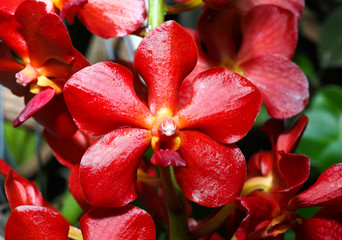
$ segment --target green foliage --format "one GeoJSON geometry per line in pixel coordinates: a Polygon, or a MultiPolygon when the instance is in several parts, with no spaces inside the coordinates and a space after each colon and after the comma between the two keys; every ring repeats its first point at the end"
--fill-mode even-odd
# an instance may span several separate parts
{"type": "Polygon", "coordinates": [[[328,16],[322,27],[319,45],[318,46],[318,50],[320,62],[322,68],[338,67],[342,67],[342,33],[341,29],[342,17],[342,7],[336,9],[333,13],[328,16]]]}
{"type": "Polygon", "coordinates": [[[322,88],[313,98],[310,106],[305,113],[309,118],[309,122],[301,141],[297,149],[299,153],[309,156],[313,165],[323,171],[333,164],[342,162],[342,88],[335,86],[327,86],[329,87],[322,88]]]}

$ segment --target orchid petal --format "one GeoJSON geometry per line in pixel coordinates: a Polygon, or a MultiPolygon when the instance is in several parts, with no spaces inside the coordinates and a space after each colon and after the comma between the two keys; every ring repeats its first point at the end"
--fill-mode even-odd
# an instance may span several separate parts
{"type": "Polygon", "coordinates": [[[5,238],[12,240],[21,240],[25,239],[36,240],[48,240],[52,239],[59,240],[64,240],[68,239],[69,225],[67,221],[62,215],[55,211],[50,209],[38,206],[20,206],[13,210],[10,216],[6,225],[5,232],[5,238]]]}
{"type": "Polygon", "coordinates": [[[222,145],[209,137],[203,133],[195,131],[182,131],[179,135],[181,139],[181,145],[179,150],[182,157],[187,162],[187,167],[174,167],[175,176],[178,184],[187,198],[201,205],[211,207],[218,207],[230,203],[240,194],[245,178],[245,174],[246,170],[244,157],[240,150],[234,145],[222,145]]]}
{"type": "Polygon", "coordinates": [[[277,150],[280,151],[282,150],[286,153],[294,152],[304,131],[306,126],[308,122],[308,120],[307,116],[303,115],[300,118],[290,130],[279,135],[277,142],[277,150]]]}
{"type": "Polygon", "coordinates": [[[142,129],[137,129],[129,128],[127,129],[120,129],[109,133],[103,137],[95,144],[90,147],[86,152],[81,161],[80,170],[80,175],[81,185],[86,198],[90,204],[97,206],[110,207],[123,206],[134,200],[136,197],[135,185],[137,180],[137,170],[141,156],[150,146],[151,137],[149,131],[142,129]]]}
{"type": "Polygon", "coordinates": [[[235,41],[239,39],[240,35],[239,30],[235,27],[239,25],[236,23],[236,12],[233,8],[229,9],[220,10],[216,10],[209,8],[205,8],[199,19],[198,24],[198,33],[205,46],[208,51],[211,60],[216,63],[216,67],[217,66],[224,63],[226,59],[232,61],[235,59],[236,51],[235,41]]]}
{"type": "Polygon", "coordinates": [[[46,105],[47,105],[50,100],[55,96],[55,90],[52,88],[46,88],[46,89],[37,94],[28,102],[23,110],[18,117],[14,120],[13,124],[14,128],[19,126],[34,114],[37,112],[46,105]]]}
{"type": "Polygon", "coordinates": [[[243,40],[236,61],[243,62],[256,57],[264,55],[273,54],[283,56],[289,59],[293,57],[297,42],[297,22],[294,15],[288,11],[278,7],[270,5],[271,6],[258,6],[252,9],[243,19],[241,28],[243,36],[243,40]]]}
{"type": "Polygon", "coordinates": [[[7,46],[21,58],[26,60],[26,62],[29,57],[29,53],[27,43],[25,37],[24,29],[16,20],[14,16],[7,13],[1,10],[0,11],[0,39],[5,42],[7,46]]]}
{"type": "Polygon", "coordinates": [[[314,215],[314,217],[309,219],[301,218],[301,223],[297,225],[293,228],[296,234],[296,240],[311,240],[334,239],[340,239],[342,235],[342,221],[341,214],[334,212],[330,212],[330,214],[324,214],[327,215],[323,217],[314,215]]]}
{"type": "Polygon", "coordinates": [[[298,21],[301,16],[301,14],[304,7],[304,0],[289,0],[285,1],[281,0],[240,0],[238,1],[234,1],[234,2],[239,10],[243,15],[247,14],[250,10],[257,6],[264,5],[274,5],[290,11],[294,14],[295,14],[298,21]]]}
{"type": "MultiPolygon", "coordinates": [[[[63,94],[58,94],[53,97],[51,101],[46,104],[46,105],[33,115],[34,119],[43,126],[49,131],[53,134],[57,135],[64,138],[73,136],[77,130],[75,123],[74,123],[70,114],[64,101],[63,94]]],[[[26,105],[32,95],[31,93],[28,97],[27,95],[25,99],[26,105]]],[[[32,96],[37,96],[36,94],[32,96]]]]}
{"type": "MultiPolygon", "coordinates": [[[[27,0],[3,0],[1,1],[0,10],[1,10],[6,12],[12,15],[14,15],[15,11],[20,4],[27,0]]],[[[47,11],[52,11],[53,9],[53,5],[51,0],[39,0],[37,1],[44,2],[47,6],[47,11]]]]}
{"type": "Polygon", "coordinates": [[[241,64],[240,66],[243,70],[244,76],[258,87],[263,97],[263,102],[271,116],[278,119],[282,119],[292,117],[302,111],[308,103],[309,92],[308,91],[308,82],[305,76],[298,66],[284,57],[272,55],[268,55],[266,56],[261,56],[250,60],[241,64]]]}
{"type": "Polygon", "coordinates": [[[56,14],[46,12],[46,4],[42,2],[26,1],[21,4],[17,9],[15,15],[18,22],[21,23],[25,30],[30,56],[30,64],[35,67],[40,67],[49,59],[55,59],[63,63],[68,64],[74,59],[74,49],[66,28],[61,19],[56,14]]]}
{"type": "Polygon", "coordinates": [[[188,74],[192,71],[196,64],[197,58],[197,50],[193,39],[179,24],[173,21],[168,21],[153,29],[141,42],[136,52],[134,63],[134,67],[144,80],[148,86],[149,98],[149,105],[152,112],[155,113],[164,108],[169,110],[174,114],[178,109],[178,90],[181,83],[188,74]]]}
{"type": "Polygon", "coordinates": [[[243,138],[252,126],[259,111],[261,104],[261,96],[257,88],[246,79],[235,73],[221,68],[212,68],[197,75],[193,83],[193,95],[190,103],[178,112],[174,118],[179,129],[184,129],[195,128],[203,131],[216,140],[228,144],[233,143],[243,138]]]}
{"type": "Polygon", "coordinates": [[[59,162],[70,169],[74,166],[79,164],[83,155],[87,149],[90,145],[90,139],[86,135],[79,131],[75,132],[75,134],[69,138],[62,138],[51,133],[44,128],[43,134],[44,138],[49,145],[54,155],[59,162]]]}
{"type": "Polygon", "coordinates": [[[243,209],[246,213],[246,217],[242,220],[240,225],[235,234],[236,239],[247,239],[248,234],[254,231],[256,226],[260,223],[267,220],[271,220],[278,209],[277,204],[273,201],[268,200],[258,197],[238,197],[235,202],[238,208],[243,209]]]}
{"type": "Polygon", "coordinates": [[[83,236],[85,240],[95,240],[99,239],[104,240],[118,239],[135,240],[150,240],[156,238],[156,233],[154,223],[151,217],[143,210],[131,205],[118,208],[94,208],[89,211],[81,218],[80,223],[83,236]]]}
{"type": "Polygon", "coordinates": [[[320,175],[315,184],[305,191],[294,197],[289,204],[288,208],[292,210],[307,207],[315,206],[330,207],[334,209],[334,211],[342,211],[342,164],[335,164],[326,170],[320,175]]]}
{"type": "Polygon", "coordinates": [[[76,201],[79,205],[84,211],[88,211],[92,206],[88,203],[86,199],[80,184],[80,175],[79,173],[80,165],[75,165],[71,170],[68,180],[68,187],[70,192],[76,201]]]}
{"type": "Polygon", "coordinates": [[[150,128],[153,116],[146,106],[139,100],[134,91],[133,82],[133,77],[130,71],[120,65],[110,62],[102,62],[83,69],[72,76],[66,84],[64,88],[64,95],[66,103],[73,117],[75,122],[81,130],[88,134],[97,136],[105,134],[120,127],[127,126],[132,126],[146,128],[150,128]]]}
{"type": "Polygon", "coordinates": [[[1,84],[8,88],[12,91],[12,93],[19,96],[23,96],[25,93],[25,88],[17,84],[16,81],[15,74],[23,69],[24,67],[21,63],[17,62],[10,51],[10,49],[2,42],[0,42],[0,80],[1,84]]]}
{"type": "Polygon", "coordinates": [[[140,27],[146,18],[145,1],[143,0],[122,0],[118,1],[106,0],[89,0],[87,4],[83,5],[85,6],[76,13],[81,22],[93,33],[104,38],[118,37],[122,37],[131,33],[140,27]]]}

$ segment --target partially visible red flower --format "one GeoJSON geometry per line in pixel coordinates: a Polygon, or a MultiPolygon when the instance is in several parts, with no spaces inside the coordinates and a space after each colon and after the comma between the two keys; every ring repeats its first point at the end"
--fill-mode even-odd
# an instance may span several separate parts
{"type": "Polygon", "coordinates": [[[230,71],[220,68],[211,69],[198,75],[193,84],[193,95],[189,104],[179,110],[178,89],[182,81],[191,71],[196,64],[197,50],[192,38],[181,26],[172,21],[164,23],[153,30],[145,37],[136,52],[134,67],[148,85],[148,108],[139,100],[133,88],[132,74],[125,68],[117,64],[109,62],[99,63],[84,69],[73,75],[66,85],[64,90],[66,103],[78,127],[86,133],[94,136],[105,135],[87,150],[81,161],[80,170],[81,183],[86,199],[95,206],[123,206],[136,198],[135,186],[137,179],[137,169],[142,155],[151,145],[154,151],[152,163],[161,167],[174,166],[174,171],[177,182],[187,198],[205,206],[220,206],[230,202],[240,193],[245,177],[245,163],[243,155],[234,143],[242,138],[252,126],[261,104],[261,96],[255,86],[245,79],[230,71]]]}
{"type": "MultiPolygon", "coordinates": [[[[199,59],[196,67],[191,76],[195,76],[199,72],[215,66],[221,66],[236,72],[245,77],[256,85],[259,89],[263,97],[263,101],[269,113],[272,117],[280,119],[292,117],[302,111],[308,102],[308,82],[302,71],[294,63],[289,60],[293,55],[296,47],[297,39],[297,21],[295,15],[289,11],[276,6],[268,5],[263,5],[255,7],[245,15],[243,17],[239,16],[234,8],[222,10],[214,10],[209,8],[205,8],[198,22],[198,36],[194,31],[192,34],[197,43],[199,50],[199,59]],[[204,42],[207,52],[201,48],[200,40],[204,42]]],[[[182,88],[186,88],[191,85],[192,77],[188,77],[184,82],[182,88]]]]}
{"type": "MultiPolygon", "coordinates": [[[[72,227],[64,217],[46,201],[36,187],[35,183],[30,182],[18,174],[6,163],[0,159],[0,174],[6,178],[5,187],[6,193],[12,212],[7,222],[5,230],[5,238],[9,240],[19,240],[26,239],[35,240],[50,239],[65,240],[69,239],[68,234],[72,227]]],[[[81,217],[81,229],[84,240],[108,240],[121,238],[134,240],[138,239],[143,240],[155,239],[155,228],[152,218],[143,210],[131,205],[128,205],[123,207],[110,209],[92,208],[81,217]]]]}
{"type": "Polygon", "coordinates": [[[129,34],[138,29],[142,24],[146,18],[145,0],[53,0],[53,2],[58,9],[60,9],[62,18],[67,18],[69,23],[73,23],[75,14],[79,18],[82,23],[94,34],[104,38],[121,37],[129,34]]]}
{"type": "Polygon", "coordinates": [[[49,130],[59,135],[66,136],[72,135],[76,130],[76,128],[65,105],[62,94],[64,84],[71,75],[82,68],[90,65],[84,57],[73,47],[69,36],[63,23],[56,14],[47,12],[45,3],[33,1],[25,1],[18,6],[14,15],[4,11],[0,10],[0,38],[3,42],[0,43],[0,69],[1,83],[8,87],[16,94],[20,96],[25,96],[26,107],[14,122],[14,126],[18,126],[34,114],[35,119],[49,130]],[[9,48],[18,56],[21,61],[17,61],[11,53],[9,48]]]}
{"type": "Polygon", "coordinates": [[[238,239],[258,239],[270,237],[279,237],[290,228],[296,232],[298,239],[324,239],[323,235],[333,237],[335,231],[339,234],[342,230],[342,224],[341,219],[332,214],[331,210],[337,211],[341,211],[342,191],[340,176],[342,175],[342,165],[335,165],[331,167],[322,174],[314,185],[304,192],[297,195],[296,194],[306,181],[309,175],[309,158],[302,155],[288,153],[294,150],[299,139],[307,123],[307,118],[303,115],[290,131],[283,132],[280,120],[270,120],[263,127],[271,138],[273,148],[273,152],[261,152],[252,157],[248,165],[248,177],[244,189],[248,195],[247,197],[239,197],[236,201],[237,206],[245,211],[247,215],[242,221],[234,236],[238,239]],[[314,206],[326,207],[311,219],[306,219],[297,214],[295,210],[305,207],[311,207],[314,206]],[[309,226],[311,221],[322,223],[322,229],[316,232],[309,226]],[[333,231],[327,227],[330,224],[336,228],[333,231]]]}

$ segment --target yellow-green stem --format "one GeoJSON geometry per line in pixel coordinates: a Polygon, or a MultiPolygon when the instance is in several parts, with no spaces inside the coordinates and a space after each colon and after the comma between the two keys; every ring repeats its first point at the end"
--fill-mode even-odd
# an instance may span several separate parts
{"type": "Polygon", "coordinates": [[[191,0],[184,2],[180,4],[172,5],[167,5],[166,8],[166,13],[169,14],[175,14],[192,10],[201,6],[205,3],[202,2],[202,0],[191,0]]]}
{"type": "Polygon", "coordinates": [[[165,12],[165,7],[163,1],[164,0],[149,0],[148,20],[148,24],[147,31],[149,31],[156,27],[162,23],[164,22],[165,12]]]}
{"type": "Polygon", "coordinates": [[[172,181],[170,171],[170,167],[165,168],[160,166],[160,173],[162,182],[163,190],[164,195],[166,199],[168,208],[169,228],[169,240],[178,240],[180,239],[185,240],[189,240],[191,239],[189,234],[187,218],[184,200],[184,197],[180,196],[180,194],[176,192],[175,188],[172,181]]]}

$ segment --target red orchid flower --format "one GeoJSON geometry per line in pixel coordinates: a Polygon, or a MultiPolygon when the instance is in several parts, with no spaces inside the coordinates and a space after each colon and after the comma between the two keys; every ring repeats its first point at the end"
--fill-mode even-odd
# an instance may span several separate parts
{"type": "MultiPolygon", "coordinates": [[[[6,163],[0,159],[0,174],[6,178],[5,185],[6,192],[12,212],[7,222],[5,230],[5,239],[12,240],[19,240],[26,239],[35,240],[50,239],[67,240],[72,235],[75,230],[62,215],[47,202],[38,190],[35,183],[29,181],[19,175],[6,163]]],[[[107,209],[97,208],[92,208],[80,218],[81,230],[78,234],[86,240],[104,240],[117,239],[121,238],[135,240],[135,239],[146,240],[155,239],[155,228],[152,218],[144,211],[132,205],[128,205],[123,207],[107,209]]]]}
{"type": "MultiPolygon", "coordinates": [[[[295,50],[297,39],[297,23],[295,15],[284,9],[275,6],[267,5],[261,5],[254,8],[243,17],[239,17],[234,9],[216,10],[205,8],[198,22],[198,36],[194,31],[192,33],[199,49],[199,59],[196,68],[183,84],[182,89],[186,88],[191,85],[192,77],[197,73],[214,66],[221,66],[234,71],[245,77],[256,85],[263,96],[263,101],[269,113],[272,117],[280,119],[292,117],[302,111],[308,102],[308,83],[304,74],[294,63],[289,60],[293,55],[295,50]],[[208,53],[204,53],[199,40],[203,41],[208,53]]],[[[183,93],[189,90],[182,90],[183,93]]]]}
{"type": "Polygon", "coordinates": [[[103,38],[122,37],[131,33],[139,28],[146,18],[145,0],[53,0],[54,5],[61,11],[61,18],[67,18],[69,23],[73,23],[75,14],[83,24],[87,27],[90,32],[103,38]]]}
{"type": "Polygon", "coordinates": [[[198,75],[193,83],[193,95],[189,104],[178,110],[177,91],[182,81],[191,71],[196,64],[197,56],[196,46],[190,35],[177,23],[170,21],[162,24],[150,32],[143,40],[137,50],[134,63],[135,69],[148,85],[148,107],[140,101],[134,91],[131,71],[113,62],[103,62],[84,69],[73,75],[64,88],[65,100],[74,119],[81,131],[93,136],[105,135],[87,150],[81,161],[80,168],[81,183],[86,199],[94,206],[123,206],[136,198],[135,184],[137,180],[137,169],[142,155],[151,145],[154,151],[151,163],[163,167],[173,165],[177,182],[187,198],[205,206],[220,206],[232,201],[239,193],[245,178],[245,163],[243,155],[234,143],[242,138],[251,127],[260,108],[261,96],[255,86],[242,77],[230,71],[220,68],[211,69],[198,75]]]}
{"type": "MultiPolygon", "coordinates": [[[[294,211],[300,208],[314,206],[321,206],[326,208],[317,214],[317,218],[321,218],[322,224],[326,225],[331,223],[342,227],[342,222],[331,213],[331,207],[340,212],[340,207],[342,196],[342,189],[339,183],[339,178],[342,173],[342,165],[334,165],[323,173],[314,185],[304,192],[298,195],[295,195],[303,185],[309,176],[309,158],[301,155],[288,153],[294,150],[307,123],[307,118],[303,115],[289,131],[283,132],[281,121],[272,119],[264,124],[263,130],[267,132],[271,140],[273,148],[273,152],[261,152],[253,156],[248,163],[248,179],[245,184],[244,189],[248,195],[247,197],[239,197],[236,201],[237,206],[245,211],[247,215],[242,221],[234,236],[238,239],[259,239],[267,237],[279,237],[290,228],[294,229],[297,234],[299,239],[324,239],[320,233],[314,238],[304,237],[304,233],[310,232],[308,236],[313,236],[310,229],[304,223],[312,221],[301,217],[294,211]],[[332,182],[336,182],[336,184],[328,184],[332,182]]],[[[327,235],[333,234],[328,231],[327,235]]],[[[338,231],[342,231],[341,227],[338,231]]]]}
{"type": "Polygon", "coordinates": [[[63,23],[56,14],[47,12],[45,3],[33,1],[25,1],[18,6],[14,15],[8,13],[0,10],[0,38],[3,42],[0,43],[0,61],[1,65],[0,69],[1,83],[8,87],[16,94],[20,96],[25,96],[26,107],[14,122],[14,127],[18,126],[34,114],[36,120],[51,131],[59,135],[68,136],[72,135],[76,130],[76,128],[65,105],[62,94],[64,84],[69,77],[75,72],[86,66],[90,65],[87,61],[78,51],[73,48],[70,38],[63,23]],[[22,62],[18,62],[12,55],[8,47],[20,58],[22,62]]]}

